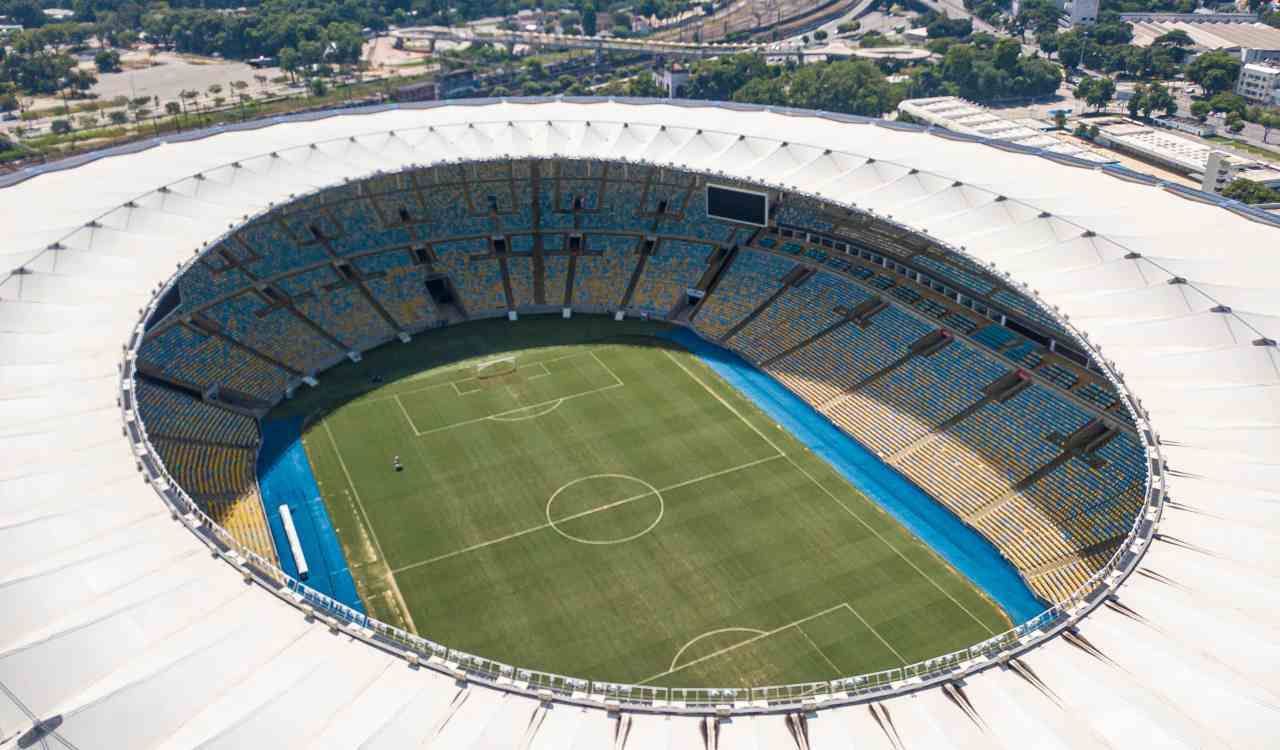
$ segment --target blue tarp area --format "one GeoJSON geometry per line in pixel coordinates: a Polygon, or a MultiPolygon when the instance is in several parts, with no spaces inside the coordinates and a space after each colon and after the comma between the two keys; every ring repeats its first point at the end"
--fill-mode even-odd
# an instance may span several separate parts
{"type": "Polygon", "coordinates": [[[836,426],[796,395],[736,354],[704,340],[685,328],[676,328],[663,335],[689,350],[815,453],[827,460],[838,472],[990,596],[1018,624],[1039,614],[1046,608],[1015,569],[987,539],[836,426]]]}
{"type": "Polygon", "coordinates": [[[297,566],[288,543],[279,511],[279,505],[288,505],[309,569],[308,586],[360,612],[365,613],[343,553],[320,493],[301,439],[303,417],[263,421],[260,426],[263,441],[258,460],[257,473],[266,513],[282,569],[291,576],[297,577],[297,566]]]}

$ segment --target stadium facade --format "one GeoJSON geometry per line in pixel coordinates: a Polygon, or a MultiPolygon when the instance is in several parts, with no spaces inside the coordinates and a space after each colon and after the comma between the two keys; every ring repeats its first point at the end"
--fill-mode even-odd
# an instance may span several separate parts
{"type": "MultiPolygon", "coordinates": [[[[1104,747],[1133,743],[1179,747],[1265,747],[1278,729],[1273,554],[1278,367],[1274,252],[1280,233],[1267,215],[1133,173],[1015,146],[856,118],[721,105],[582,100],[490,102],[325,113],[122,149],[10,177],[0,194],[0,252],[11,271],[0,286],[0,440],[9,459],[0,481],[0,603],[0,745],[67,747],[317,746],[826,748],[858,742],[884,747],[1104,747]],[[209,524],[168,476],[134,414],[134,371],[146,364],[144,318],[158,319],[173,272],[259,214],[378,174],[505,159],[628,164],[766,188],[800,206],[809,201],[846,207],[875,242],[929,244],[1043,302],[1025,313],[1058,333],[1061,346],[1089,355],[1122,399],[1108,421],[1123,415],[1146,456],[1139,515],[1087,587],[1070,591],[1049,614],[991,642],[876,679],[725,693],[645,689],[515,671],[382,628],[287,581],[249,548],[209,524]]],[[[290,387],[372,339],[354,347],[336,339],[329,357],[280,381],[290,387]]],[[[713,332],[727,337],[744,321],[723,310],[713,332]]],[[[249,386],[231,391],[230,405],[253,410],[249,386]]]]}

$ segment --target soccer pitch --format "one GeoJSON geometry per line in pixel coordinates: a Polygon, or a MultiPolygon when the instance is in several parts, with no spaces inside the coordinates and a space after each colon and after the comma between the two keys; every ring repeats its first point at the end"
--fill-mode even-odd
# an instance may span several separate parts
{"type": "Polygon", "coordinates": [[[591,317],[469,323],[418,335],[410,345],[391,344],[326,373],[321,387],[281,406],[281,412],[309,414],[304,443],[358,588],[371,615],[456,648],[527,668],[598,680],[686,687],[734,687],[822,680],[899,666],[982,641],[1010,625],[1000,608],[695,357],[673,343],[652,337],[664,324],[591,317]],[[477,364],[509,356],[515,361],[480,369],[477,364]]]}

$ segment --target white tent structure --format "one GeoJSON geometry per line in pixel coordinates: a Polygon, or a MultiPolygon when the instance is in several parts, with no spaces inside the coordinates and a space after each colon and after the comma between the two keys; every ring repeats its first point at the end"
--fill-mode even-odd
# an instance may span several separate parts
{"type": "Polygon", "coordinates": [[[724,105],[579,100],[491,102],[330,112],[145,144],[0,179],[0,358],[0,748],[544,748],[560,750],[825,750],[829,748],[1265,748],[1280,738],[1280,516],[1280,228],[1252,211],[1125,172],[962,137],[852,118],[724,105]],[[734,716],[607,706],[588,695],[552,695],[458,679],[450,671],[408,666],[402,652],[372,645],[357,628],[334,626],[246,578],[170,512],[141,472],[118,407],[122,351],[157,289],[200,247],[267,206],[346,179],[435,161],[501,156],[628,159],[728,175],[852,205],[937,238],[1025,284],[1082,331],[1139,400],[1159,438],[1156,474],[1169,499],[1134,574],[1070,630],[977,671],[860,701],[782,707],[739,705],[734,716]]]}

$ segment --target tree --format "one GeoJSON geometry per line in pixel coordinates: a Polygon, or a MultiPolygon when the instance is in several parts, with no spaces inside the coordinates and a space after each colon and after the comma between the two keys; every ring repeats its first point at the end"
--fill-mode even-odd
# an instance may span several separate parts
{"type": "Polygon", "coordinates": [[[770,106],[786,106],[788,102],[786,87],[781,77],[774,78],[754,78],[732,94],[732,100],[736,102],[756,104],[770,106]]]}
{"type": "Polygon", "coordinates": [[[308,85],[309,90],[312,96],[319,97],[325,96],[328,92],[328,87],[324,80],[320,78],[313,78],[309,80],[308,85]]]}
{"type": "Polygon", "coordinates": [[[174,116],[181,114],[181,105],[176,101],[170,101],[165,103],[164,108],[167,115],[174,116]]]}
{"type": "Polygon", "coordinates": [[[1247,102],[1241,97],[1233,93],[1227,92],[1220,92],[1207,101],[1211,111],[1235,116],[1242,119],[1247,113],[1247,102]]]}
{"type": "Polygon", "coordinates": [[[94,59],[97,70],[101,73],[110,73],[121,71],[120,54],[114,50],[103,49],[96,53],[94,59]]]}
{"type": "Polygon", "coordinates": [[[1067,117],[1065,111],[1059,110],[1054,113],[1054,123],[1057,130],[1061,131],[1066,129],[1067,117]]]}
{"type": "Polygon", "coordinates": [[[1144,112],[1149,118],[1151,111],[1161,111],[1170,117],[1176,114],[1178,107],[1177,101],[1163,84],[1157,83],[1148,84],[1143,106],[1144,112]]]}
{"type": "Polygon", "coordinates": [[[772,72],[759,56],[747,54],[741,54],[711,59],[697,63],[686,86],[686,91],[689,98],[709,100],[727,100],[750,80],[769,77],[772,72]]]}
{"type": "Polygon", "coordinates": [[[98,79],[96,75],[90,71],[77,68],[71,68],[67,73],[65,79],[65,84],[66,88],[72,91],[74,96],[82,96],[98,83],[98,79]]]}
{"type": "Polygon", "coordinates": [[[1194,101],[1190,107],[1192,115],[1202,122],[1202,123],[1206,121],[1211,111],[1211,108],[1208,102],[1202,101],[1194,101]]]}
{"type": "Polygon", "coordinates": [[[116,125],[123,125],[128,121],[128,117],[127,113],[121,110],[112,110],[108,116],[110,121],[116,125]]]}
{"type": "Polygon", "coordinates": [[[791,76],[788,94],[790,105],[796,107],[877,117],[895,107],[897,102],[883,73],[871,62],[860,60],[856,61],[842,60],[822,66],[805,66],[791,76]]]}
{"type": "Polygon", "coordinates": [[[1245,126],[1244,120],[1237,118],[1227,119],[1227,129],[1234,134],[1239,134],[1244,130],[1245,126]]]}
{"type": "Polygon", "coordinates": [[[582,8],[582,25],[583,33],[588,36],[594,36],[598,34],[597,22],[598,24],[596,5],[590,0],[582,8]]]}
{"type": "Polygon", "coordinates": [[[66,119],[56,119],[50,122],[50,129],[53,134],[58,135],[64,135],[70,133],[72,130],[72,125],[70,121],[66,119]]]}
{"type": "Polygon", "coordinates": [[[1078,86],[1076,91],[1077,97],[1083,98],[1087,104],[1097,111],[1103,110],[1113,100],[1116,90],[1115,82],[1110,78],[1106,77],[1093,78],[1088,76],[1078,86]]]}
{"type": "Polygon", "coordinates": [[[1206,93],[1211,95],[1232,89],[1237,79],[1242,65],[1238,57],[1226,52],[1208,52],[1198,57],[1186,67],[1187,78],[1200,85],[1206,93]]]}
{"type": "Polygon", "coordinates": [[[1262,126],[1264,131],[1262,140],[1264,144],[1269,143],[1269,135],[1272,129],[1280,128],[1280,112],[1272,114],[1264,114],[1257,120],[1258,124],[1262,126]]]}
{"type": "Polygon", "coordinates": [[[1222,190],[1222,196],[1231,199],[1240,201],[1247,204],[1269,203],[1280,202],[1280,193],[1259,183],[1244,179],[1235,179],[1222,190]]]}
{"type": "Polygon", "coordinates": [[[1162,46],[1189,47],[1194,46],[1194,42],[1187,32],[1181,29],[1176,29],[1156,37],[1152,42],[1153,45],[1162,46]]]}
{"type": "Polygon", "coordinates": [[[824,42],[828,37],[828,33],[821,29],[817,29],[813,34],[814,39],[819,42],[824,42]]]}
{"type": "Polygon", "coordinates": [[[278,59],[281,69],[288,73],[291,82],[296,82],[296,74],[300,64],[300,57],[298,51],[292,47],[287,46],[280,49],[278,59]]]}

